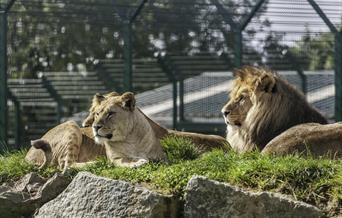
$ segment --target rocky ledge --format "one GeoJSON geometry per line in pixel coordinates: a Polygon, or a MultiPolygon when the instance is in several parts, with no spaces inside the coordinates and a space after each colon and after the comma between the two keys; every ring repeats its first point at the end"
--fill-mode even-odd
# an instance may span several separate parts
{"type": "Polygon", "coordinates": [[[85,172],[81,172],[69,183],[66,178],[56,175],[48,181],[34,174],[27,175],[13,188],[0,186],[0,216],[15,217],[28,216],[35,211],[34,217],[197,217],[280,217],[308,217],[313,218],[322,216],[321,211],[317,208],[302,202],[296,201],[282,195],[268,192],[250,192],[225,183],[209,180],[205,177],[195,176],[189,181],[185,193],[185,200],[180,200],[172,195],[163,195],[141,186],[118,180],[113,180],[101,177],[85,172]]]}
{"type": "Polygon", "coordinates": [[[59,174],[55,174],[54,176],[49,179],[45,179],[41,177],[35,173],[29,173],[20,180],[14,184],[10,185],[2,184],[0,187],[0,217],[29,217],[40,207],[45,203],[55,198],[67,187],[71,180],[67,177],[65,177],[59,174]]]}

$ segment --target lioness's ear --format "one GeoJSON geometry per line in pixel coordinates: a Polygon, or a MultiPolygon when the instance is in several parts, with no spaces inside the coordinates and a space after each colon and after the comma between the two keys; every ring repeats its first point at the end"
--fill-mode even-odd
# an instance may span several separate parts
{"type": "MultiPolygon", "coordinates": [[[[91,126],[94,121],[94,111],[97,106],[105,99],[105,96],[104,96],[98,93],[96,93],[93,98],[92,100],[92,104],[89,110],[89,114],[82,123],[83,128],[84,127],[88,127],[91,126]]],[[[112,93],[110,93],[106,95],[106,96],[110,94],[112,93]]]]}
{"type": "Polygon", "coordinates": [[[267,92],[272,92],[276,84],[276,82],[275,78],[273,74],[268,72],[265,72],[256,80],[255,87],[256,90],[267,92]]]}
{"type": "Polygon", "coordinates": [[[89,127],[93,124],[94,120],[94,113],[90,112],[89,114],[82,123],[82,127],[89,127]]]}
{"type": "Polygon", "coordinates": [[[96,103],[97,105],[100,104],[105,98],[105,96],[98,93],[96,93],[93,98],[92,104],[93,102],[92,106],[94,106],[96,103]]]}
{"type": "Polygon", "coordinates": [[[129,109],[127,110],[133,111],[135,107],[135,97],[133,93],[131,92],[125,92],[121,97],[122,103],[122,107],[125,109],[129,109]]]}

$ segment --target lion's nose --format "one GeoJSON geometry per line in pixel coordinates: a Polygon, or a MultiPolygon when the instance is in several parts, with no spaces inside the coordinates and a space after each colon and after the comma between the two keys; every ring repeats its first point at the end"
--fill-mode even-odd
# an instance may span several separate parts
{"type": "Polygon", "coordinates": [[[225,117],[229,115],[231,111],[232,110],[225,110],[223,113],[225,117]]]}
{"type": "Polygon", "coordinates": [[[92,127],[96,130],[94,131],[97,131],[101,128],[103,127],[100,125],[96,125],[92,127]]]}

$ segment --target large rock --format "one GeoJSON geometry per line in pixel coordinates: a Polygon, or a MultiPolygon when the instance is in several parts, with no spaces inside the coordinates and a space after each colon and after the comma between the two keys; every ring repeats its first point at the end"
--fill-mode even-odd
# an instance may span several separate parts
{"type": "Polygon", "coordinates": [[[36,209],[48,201],[54,198],[65,189],[70,182],[70,179],[59,174],[56,174],[51,178],[47,180],[41,177],[35,173],[29,173],[23,177],[20,181],[16,182],[13,187],[9,186],[1,186],[0,191],[0,217],[9,217],[13,218],[18,217],[28,217],[32,215],[36,209]]]}
{"type": "Polygon", "coordinates": [[[209,180],[204,177],[194,176],[189,182],[186,189],[185,204],[184,212],[186,217],[192,217],[196,218],[201,217],[219,217],[242,218],[270,218],[275,217],[280,218],[284,217],[289,218],[301,217],[302,218],[317,218],[322,216],[320,210],[313,206],[300,202],[292,200],[280,194],[265,192],[260,192],[256,193],[245,191],[233,186],[215,181],[209,180]]]}
{"type": "Polygon", "coordinates": [[[165,196],[149,190],[145,188],[134,185],[127,182],[99,177],[89,173],[80,172],[73,180],[70,184],[58,197],[42,206],[36,215],[36,217],[177,217],[177,200],[176,200],[170,196],[165,196]]]}

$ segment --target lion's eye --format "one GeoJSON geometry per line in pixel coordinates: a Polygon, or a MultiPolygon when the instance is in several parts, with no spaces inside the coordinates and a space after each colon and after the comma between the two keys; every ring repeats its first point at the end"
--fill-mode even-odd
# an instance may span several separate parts
{"type": "Polygon", "coordinates": [[[112,117],[115,113],[116,112],[109,112],[107,115],[108,118],[112,117]]]}
{"type": "Polygon", "coordinates": [[[240,97],[239,100],[239,101],[242,105],[245,101],[246,95],[245,97],[244,95],[240,97]]]}
{"type": "Polygon", "coordinates": [[[238,97],[236,101],[239,102],[243,100],[244,98],[244,96],[240,96],[239,99],[238,97]]]}

